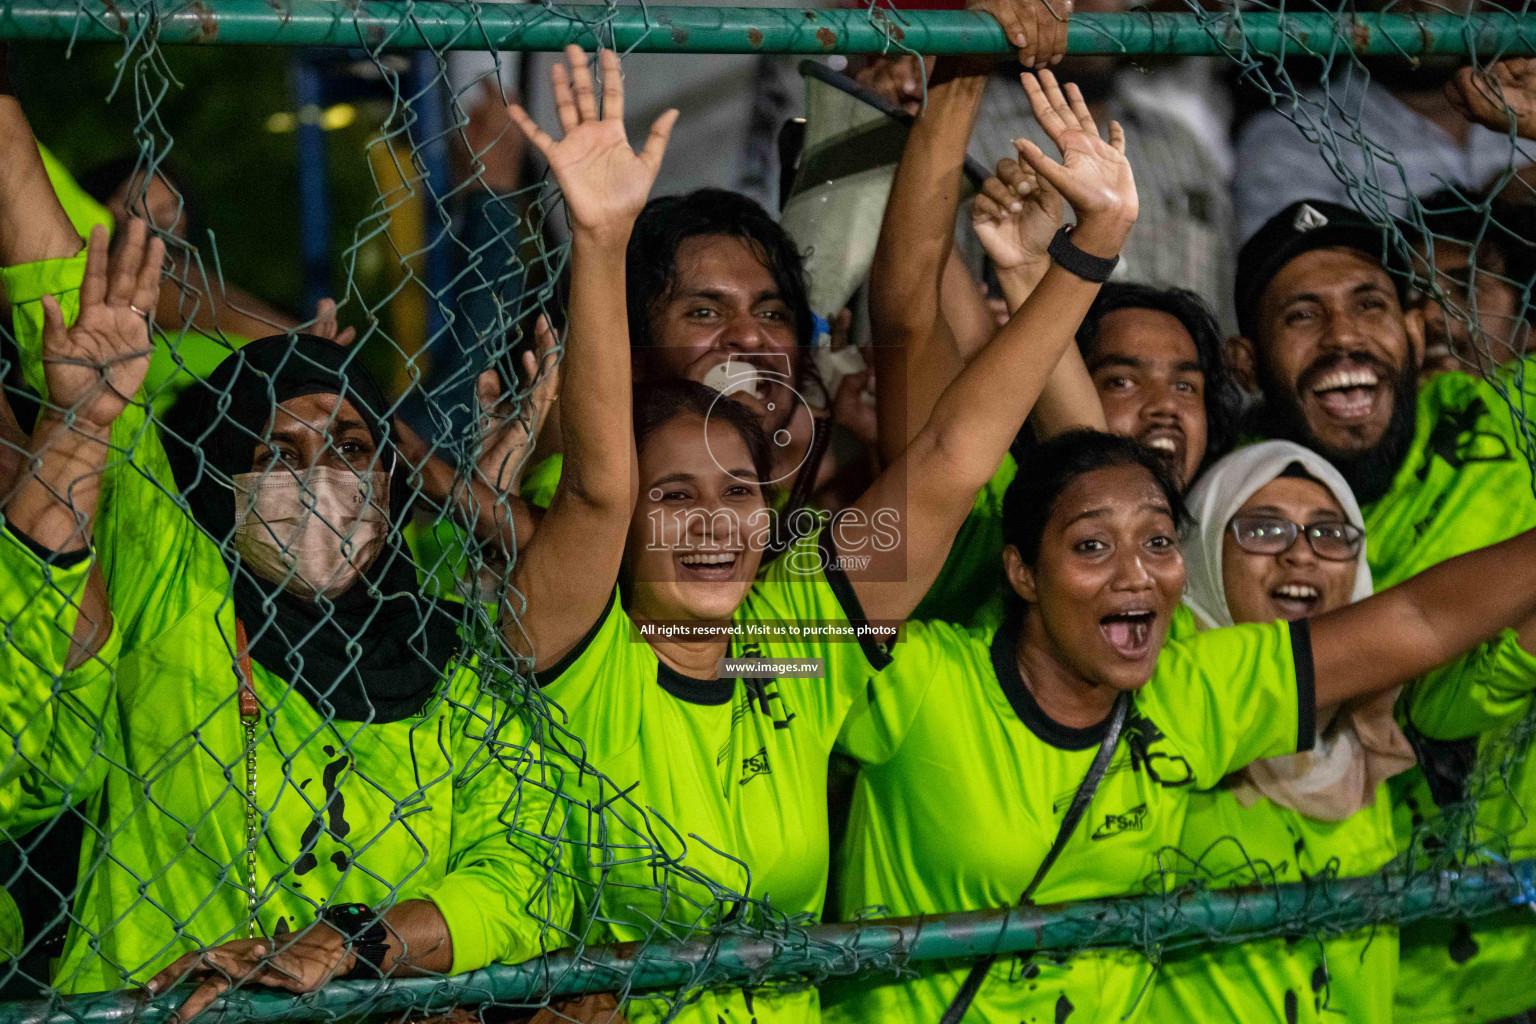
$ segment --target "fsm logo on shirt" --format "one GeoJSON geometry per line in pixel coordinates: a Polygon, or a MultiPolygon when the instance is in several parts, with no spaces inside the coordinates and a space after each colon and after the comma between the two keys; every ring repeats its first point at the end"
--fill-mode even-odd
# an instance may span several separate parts
{"type": "Polygon", "coordinates": [[[744,785],[751,779],[763,774],[771,773],[766,747],[761,747],[757,753],[743,759],[742,764],[743,776],[739,781],[739,785],[744,785]]]}
{"type": "Polygon", "coordinates": [[[1128,831],[1143,831],[1148,807],[1143,803],[1120,814],[1106,813],[1102,821],[1095,829],[1090,838],[1095,841],[1112,837],[1128,831]]]}

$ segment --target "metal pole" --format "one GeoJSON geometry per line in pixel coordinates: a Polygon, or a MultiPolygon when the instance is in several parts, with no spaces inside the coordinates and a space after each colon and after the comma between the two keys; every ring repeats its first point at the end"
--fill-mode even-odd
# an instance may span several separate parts
{"type": "Polygon", "coordinates": [[[312,313],[319,300],[330,294],[330,227],[326,144],[320,118],[323,107],[323,91],[320,72],[307,53],[295,53],[290,63],[294,97],[299,116],[297,125],[301,271],[305,313],[312,313]]]}
{"type": "MultiPolygon", "coordinates": [[[[595,48],[597,26],[611,32],[616,48],[644,52],[784,53],[804,54],[867,53],[906,48],[924,53],[1008,53],[1011,49],[995,22],[983,14],[950,10],[892,11],[516,4],[475,5],[467,2],[366,0],[343,4],[327,0],[201,0],[179,5],[101,0],[0,0],[0,38],[95,42],[151,37],[163,44],[239,44],[453,49],[556,50],[570,43],[595,48]]],[[[1209,14],[1144,12],[1074,16],[1069,31],[1069,50],[1080,54],[1275,55],[1353,53],[1381,55],[1469,54],[1512,56],[1536,54],[1536,16],[1506,11],[1473,15],[1419,14],[1246,13],[1229,10],[1209,14]]]]}
{"type": "MultiPolygon", "coordinates": [[[[923,961],[1031,951],[1118,947],[1142,949],[1215,937],[1234,942],[1248,936],[1338,934],[1377,924],[1395,924],[1435,916],[1476,917],[1530,901],[1536,861],[1522,861],[1508,866],[1402,878],[1381,876],[1163,896],[1091,900],[1068,904],[829,925],[682,943],[633,943],[553,953],[521,965],[499,965],[456,977],[335,982],[308,996],[292,997],[265,990],[233,991],[213,1008],[222,1024],[254,1024],[386,1014],[427,1015],[453,1006],[487,1003],[533,1006],[550,999],[592,992],[750,984],[766,981],[889,971],[923,961]]],[[[130,993],[107,993],[42,1002],[0,1004],[0,1019],[19,1024],[157,1024],[169,1014],[165,999],[147,1004],[130,993]]],[[[167,997],[179,1002],[185,990],[167,997]]]]}

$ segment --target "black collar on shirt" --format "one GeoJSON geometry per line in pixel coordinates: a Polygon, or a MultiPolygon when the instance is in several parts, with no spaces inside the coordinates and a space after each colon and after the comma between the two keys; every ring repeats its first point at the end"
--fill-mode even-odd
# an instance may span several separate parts
{"type": "Polygon", "coordinates": [[[1016,649],[1019,627],[1018,622],[1012,616],[996,633],[991,646],[991,658],[994,672],[1004,694],[1018,718],[1040,739],[1052,747],[1072,751],[1091,749],[1100,745],[1113,710],[1100,722],[1082,729],[1065,726],[1047,716],[1027,687],[1018,668],[1016,649]]]}
{"type": "Polygon", "coordinates": [[[658,659],[657,683],[670,695],[686,702],[698,705],[717,706],[729,703],[735,693],[735,678],[725,678],[714,680],[703,680],[684,675],[658,659]]]}

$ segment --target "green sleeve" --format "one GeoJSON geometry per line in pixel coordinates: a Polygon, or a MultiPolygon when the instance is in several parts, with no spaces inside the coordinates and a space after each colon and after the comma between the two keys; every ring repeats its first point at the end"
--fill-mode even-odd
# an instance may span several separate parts
{"type": "Polygon", "coordinates": [[[457,715],[462,783],[455,787],[452,848],[448,873],[419,894],[437,905],[448,926],[453,946],[453,975],[476,970],[493,963],[518,963],[564,944],[571,931],[574,905],[568,870],[560,869],[560,818],[551,811],[555,774],[530,738],[526,723],[513,716],[502,701],[483,693],[457,715]]]}
{"type": "Polygon", "coordinates": [[[542,509],[548,508],[560,480],[563,463],[562,454],[556,453],[542,460],[530,468],[524,476],[519,491],[520,496],[530,505],[542,509]]]}
{"type": "Polygon", "coordinates": [[[1010,455],[1005,457],[998,470],[976,495],[972,510],[958,532],[937,578],[911,616],[918,620],[939,620],[962,624],[975,624],[993,598],[1005,589],[1001,559],[1003,547],[1002,524],[1003,498],[1017,471],[1015,460],[1010,455]]]}
{"type": "Polygon", "coordinates": [[[1439,740],[1458,740],[1512,724],[1525,713],[1536,685],[1536,658],[1521,648],[1517,631],[1507,628],[1501,635],[1452,662],[1421,677],[1406,688],[1399,703],[1411,723],[1428,738],[1439,740]]]}
{"type": "Polygon", "coordinates": [[[870,680],[857,697],[845,720],[835,749],[865,765],[881,764],[891,759],[898,751],[923,708],[935,677],[946,669],[945,647],[947,640],[953,642],[959,631],[944,623],[913,622],[908,625],[904,639],[895,645],[891,663],[870,680]]]}
{"type": "Polygon", "coordinates": [[[56,296],[67,323],[72,323],[79,311],[79,290],[84,277],[86,254],[83,250],[74,256],[17,265],[0,269],[0,283],[12,308],[13,327],[25,383],[38,395],[47,397],[41,362],[41,346],[43,323],[42,296],[49,294],[56,296]]]}
{"type": "Polygon", "coordinates": [[[823,640],[811,640],[807,646],[818,647],[825,664],[826,680],[833,689],[850,692],[862,689],[868,677],[888,664],[891,643],[867,631],[868,622],[858,598],[839,560],[845,557],[836,546],[836,521],[799,540],[762,570],[736,618],[746,621],[774,620],[809,624],[843,630],[823,640]]]}
{"type": "Polygon", "coordinates": [[[81,598],[90,570],[90,558],[68,567],[48,566],[10,532],[9,527],[0,524],[0,615],[5,643],[0,646],[0,675],[4,688],[4,699],[0,701],[0,727],[7,739],[4,761],[0,765],[0,822],[7,831],[18,832],[16,816],[27,803],[26,785],[52,741],[58,707],[57,696],[70,675],[64,670],[81,598]]]}
{"type": "Polygon", "coordinates": [[[1316,705],[1308,624],[1304,620],[1294,623],[1247,624],[1203,632],[1186,640],[1166,644],[1138,706],[1156,708],[1149,717],[1170,737],[1191,766],[1198,789],[1213,788],[1224,776],[1254,761],[1308,749],[1314,741],[1316,705]]]}
{"type": "MultiPolygon", "coordinates": [[[[181,502],[158,429],[144,406],[131,403],[112,425],[111,440],[114,452],[103,475],[96,536],[98,555],[110,587],[112,613],[122,633],[123,650],[130,652],[171,627],[208,588],[228,590],[229,580],[222,561],[204,540],[181,502]]],[[[86,260],[83,254],[0,269],[0,281],[11,300],[14,330],[26,383],[46,398],[40,358],[43,317],[40,296],[54,294],[68,324],[78,315],[80,287],[86,260]]]]}
{"type": "Polygon", "coordinates": [[[59,160],[45,147],[39,143],[38,147],[48,178],[59,201],[76,232],[83,238],[88,238],[93,227],[99,225],[111,232],[114,226],[111,213],[84,190],[59,160]]]}

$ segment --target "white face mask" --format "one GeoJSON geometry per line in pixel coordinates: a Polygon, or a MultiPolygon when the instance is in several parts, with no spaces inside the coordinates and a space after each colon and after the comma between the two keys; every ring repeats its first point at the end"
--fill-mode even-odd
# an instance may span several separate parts
{"type": "Polygon", "coordinates": [[[234,549],[253,573],[308,601],[322,594],[331,598],[347,590],[378,556],[388,531],[389,474],[380,470],[360,474],[346,469],[313,467],[296,474],[281,468],[232,476],[235,507],[234,549]]]}

